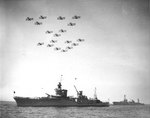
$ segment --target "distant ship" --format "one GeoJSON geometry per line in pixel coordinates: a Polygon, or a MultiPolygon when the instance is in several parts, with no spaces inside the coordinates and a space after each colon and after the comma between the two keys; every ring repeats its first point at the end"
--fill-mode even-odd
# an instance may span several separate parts
{"type": "Polygon", "coordinates": [[[97,97],[95,93],[95,98],[92,99],[88,99],[87,96],[83,95],[83,92],[82,91],[78,91],[76,88],[76,86],[74,86],[75,88],[77,93],[77,97],[71,97],[67,96],[67,91],[66,89],[62,89],[61,85],[62,87],[62,85],[60,81],[57,86],[59,86],[55,89],[56,95],[50,95],[46,93],[47,97],[36,97],[38,98],[24,97],[14,96],[14,99],[19,107],[107,107],[109,106],[109,102],[104,102],[100,101],[97,97]]]}
{"type": "Polygon", "coordinates": [[[144,105],[144,103],[140,103],[139,98],[136,103],[134,100],[129,101],[126,99],[126,95],[124,95],[124,100],[122,101],[117,102],[113,102],[113,105],[144,105]]]}

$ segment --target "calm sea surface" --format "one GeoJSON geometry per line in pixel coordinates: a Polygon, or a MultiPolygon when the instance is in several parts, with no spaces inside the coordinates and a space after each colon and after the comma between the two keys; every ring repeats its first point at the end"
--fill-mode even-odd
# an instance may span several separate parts
{"type": "Polygon", "coordinates": [[[138,106],[119,106],[101,107],[64,107],[60,108],[54,107],[17,107],[15,102],[0,102],[0,118],[150,118],[150,105],[138,106]]]}

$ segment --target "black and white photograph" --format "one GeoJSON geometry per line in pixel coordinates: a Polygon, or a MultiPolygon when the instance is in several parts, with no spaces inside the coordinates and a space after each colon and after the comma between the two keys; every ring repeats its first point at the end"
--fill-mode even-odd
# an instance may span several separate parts
{"type": "Polygon", "coordinates": [[[0,118],[150,118],[150,0],[0,0],[0,118]]]}

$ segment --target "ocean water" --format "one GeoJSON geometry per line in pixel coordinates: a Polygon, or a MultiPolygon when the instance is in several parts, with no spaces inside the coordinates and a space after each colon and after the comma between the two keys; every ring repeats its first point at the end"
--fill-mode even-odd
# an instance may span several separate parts
{"type": "Polygon", "coordinates": [[[60,107],[62,108],[54,107],[17,107],[15,102],[2,102],[1,100],[0,105],[0,118],[150,118],[150,105],[138,106],[119,106],[101,107],[60,107]]]}

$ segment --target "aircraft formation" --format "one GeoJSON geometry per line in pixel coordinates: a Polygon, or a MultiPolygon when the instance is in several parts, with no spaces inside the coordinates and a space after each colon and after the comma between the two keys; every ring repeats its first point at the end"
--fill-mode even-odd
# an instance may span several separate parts
{"type": "MultiPolygon", "coordinates": [[[[46,29],[45,34],[49,35],[48,34],[52,36],[54,38],[52,39],[51,39],[47,45],[43,42],[39,42],[38,41],[37,46],[41,46],[46,45],[46,47],[50,47],[54,49],[55,51],[66,52],[67,52],[72,49],[76,46],[79,46],[79,43],[83,42],[86,40],[81,38],[76,39],[76,41],[69,40],[65,40],[64,43],[66,45],[68,45],[64,48],[57,46],[55,46],[56,42],[57,44],[59,40],[57,39],[60,37],[65,33],[67,33],[67,30],[62,28],[60,29],[56,32],[55,32],[52,30],[47,30],[46,29]]],[[[31,17],[27,17],[26,20],[27,21],[31,22],[32,20],[34,23],[34,25],[43,25],[43,24],[42,20],[46,20],[47,18],[47,16],[40,15],[38,18],[39,19],[35,21],[35,19],[31,17]]],[[[69,23],[65,25],[68,27],[72,27],[76,26],[76,22],[69,22],[69,23]]],[[[71,18],[73,21],[78,20],[82,17],[81,16],[75,15],[72,17],[71,18]]],[[[58,16],[56,19],[56,20],[61,21],[66,20],[66,17],[62,16],[58,16]]]]}

